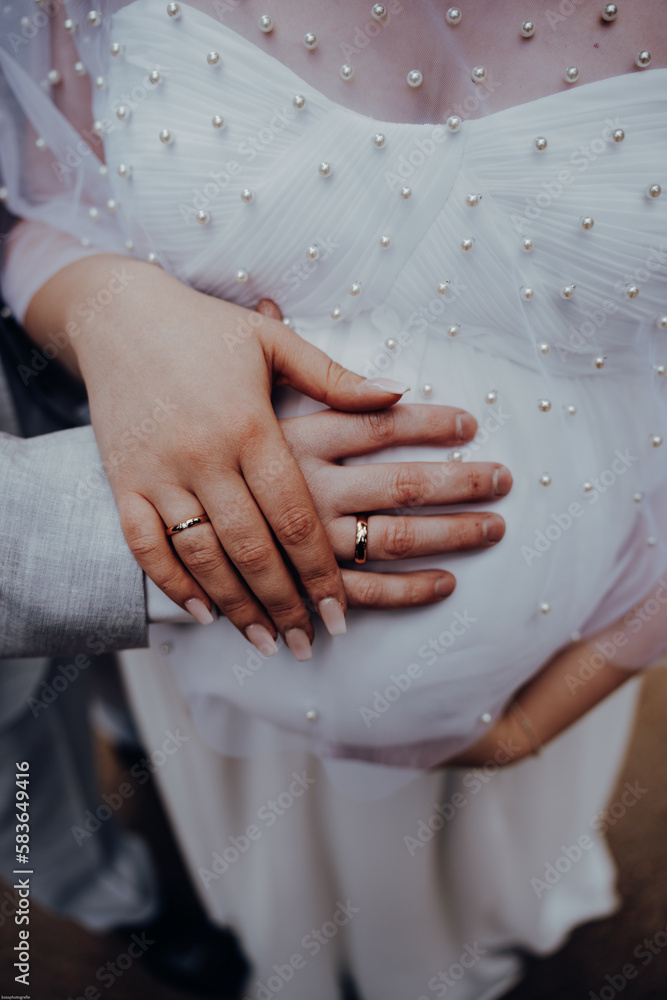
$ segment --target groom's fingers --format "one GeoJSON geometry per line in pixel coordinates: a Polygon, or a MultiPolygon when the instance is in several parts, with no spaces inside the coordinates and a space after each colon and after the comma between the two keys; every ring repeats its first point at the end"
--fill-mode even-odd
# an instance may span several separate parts
{"type": "Polygon", "coordinates": [[[290,418],[281,422],[281,428],[289,443],[291,430],[298,431],[298,441],[318,458],[334,461],[348,457],[366,454],[385,448],[402,445],[430,445],[456,447],[472,439],[477,431],[477,423],[474,417],[460,408],[436,405],[401,403],[400,406],[367,413],[349,414],[327,410],[305,417],[290,418]]]}
{"type": "MultiPolygon", "coordinates": [[[[370,560],[392,561],[402,559],[439,555],[444,553],[489,547],[500,541],[505,532],[505,522],[499,515],[487,512],[473,514],[463,513],[440,515],[396,516],[378,514],[369,516],[367,556],[370,560]]],[[[343,560],[354,559],[356,521],[354,517],[339,517],[330,524],[328,532],[337,558],[343,560]]]]}
{"type": "Polygon", "coordinates": [[[384,610],[424,606],[436,603],[447,597],[454,591],[456,584],[455,578],[449,573],[442,571],[429,570],[400,574],[381,574],[343,569],[343,579],[347,593],[349,608],[384,610]]]}
{"type": "Polygon", "coordinates": [[[342,514],[360,511],[386,510],[495,500],[511,491],[512,476],[505,467],[497,463],[450,462],[431,463],[425,462],[404,462],[400,463],[380,463],[330,468],[331,484],[330,496],[335,499],[335,509],[342,514]]]}

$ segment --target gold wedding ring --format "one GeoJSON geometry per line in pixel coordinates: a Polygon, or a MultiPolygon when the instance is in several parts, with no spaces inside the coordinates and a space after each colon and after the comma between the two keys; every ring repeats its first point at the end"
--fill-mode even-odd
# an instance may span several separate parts
{"type": "Polygon", "coordinates": [[[208,522],[210,519],[206,513],[202,513],[202,514],[195,516],[166,529],[167,537],[181,532],[189,528],[208,522]]]}
{"type": "Polygon", "coordinates": [[[367,515],[359,514],[356,517],[355,552],[354,561],[358,564],[365,564],[367,557],[368,533],[368,519],[367,515]]]}

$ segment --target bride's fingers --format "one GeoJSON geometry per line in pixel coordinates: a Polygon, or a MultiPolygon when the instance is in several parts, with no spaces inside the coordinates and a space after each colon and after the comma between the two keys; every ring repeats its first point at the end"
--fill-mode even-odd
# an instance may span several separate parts
{"type": "Polygon", "coordinates": [[[350,608],[384,610],[424,606],[436,603],[449,596],[455,590],[456,582],[452,574],[443,571],[427,570],[401,574],[380,574],[351,570],[343,570],[343,578],[348,596],[348,604],[350,608]]]}
{"type": "MultiPolygon", "coordinates": [[[[344,613],[346,609],[346,599],[339,568],[302,473],[280,432],[278,424],[275,420],[262,435],[256,435],[247,442],[242,456],[241,469],[249,490],[288,557],[310,599],[321,615],[331,634],[337,635],[345,631],[344,613]]],[[[268,587],[267,572],[270,568],[278,580],[278,570],[266,560],[257,562],[253,579],[241,568],[253,591],[258,594],[278,625],[275,612],[283,615],[283,600],[278,592],[269,600],[261,594],[268,587]]],[[[226,545],[231,557],[234,552],[226,545]]]]}
{"type": "Polygon", "coordinates": [[[472,439],[477,431],[477,421],[468,413],[458,408],[439,405],[415,404],[404,403],[400,406],[360,414],[347,414],[326,410],[304,417],[295,417],[281,421],[281,428],[288,442],[293,436],[314,455],[325,460],[336,461],[343,458],[367,454],[390,446],[411,445],[431,445],[456,447],[472,439]]]}
{"type": "Polygon", "coordinates": [[[452,462],[431,463],[424,462],[400,462],[338,467],[331,471],[336,474],[336,506],[341,513],[356,512],[360,510],[389,510],[395,508],[447,505],[461,503],[492,501],[508,493],[512,485],[512,476],[505,467],[497,463],[452,462]]]}
{"type": "MultiPolygon", "coordinates": [[[[369,517],[367,556],[370,560],[388,561],[435,555],[457,551],[489,547],[497,543],[505,534],[505,523],[499,515],[485,512],[476,514],[464,513],[439,515],[397,516],[374,514],[369,517]]],[[[339,517],[329,525],[329,531],[337,558],[344,560],[354,559],[356,524],[355,516],[339,517]]]]}
{"type": "MultiPolygon", "coordinates": [[[[143,570],[164,593],[175,603],[191,613],[196,620],[203,624],[208,624],[213,621],[209,596],[186,569],[177,556],[166,534],[165,524],[153,505],[141,495],[133,493],[126,495],[119,505],[120,522],[125,538],[134,557],[143,570]]],[[[189,516],[200,512],[196,502],[189,516]]]]}

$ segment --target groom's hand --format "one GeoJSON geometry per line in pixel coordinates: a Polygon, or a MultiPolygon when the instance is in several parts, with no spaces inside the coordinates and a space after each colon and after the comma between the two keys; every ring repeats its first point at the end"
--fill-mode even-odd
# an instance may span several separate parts
{"type": "MultiPolygon", "coordinates": [[[[509,493],[513,477],[505,467],[497,463],[423,462],[339,466],[339,460],[399,445],[428,445],[457,448],[474,437],[478,425],[471,415],[456,408],[431,405],[402,405],[394,409],[363,414],[352,414],[328,411],[280,421],[281,429],[300,467],[336,557],[340,562],[354,559],[357,512],[491,501],[509,493]]],[[[487,512],[407,516],[374,514],[369,520],[368,559],[388,561],[491,547],[504,536],[505,524],[501,516],[487,512]]],[[[342,573],[350,608],[392,609],[434,604],[452,594],[456,584],[453,574],[438,569],[392,574],[346,570],[342,573]]],[[[256,310],[279,321],[283,317],[279,308],[271,299],[261,299],[256,310]]]]}
{"type": "MultiPolygon", "coordinates": [[[[490,501],[508,493],[513,482],[508,469],[496,463],[410,462],[341,466],[339,460],[399,445],[432,445],[438,447],[457,447],[474,436],[478,425],[472,416],[454,407],[404,404],[391,410],[362,414],[348,414],[329,410],[280,421],[281,430],[303,473],[316,508],[338,561],[354,560],[357,512],[490,501]]],[[[368,518],[368,559],[386,561],[491,547],[504,536],[505,524],[500,515],[476,510],[469,513],[396,515],[374,514],[368,518]]],[[[456,584],[452,574],[438,569],[393,574],[344,569],[343,576],[350,607],[388,609],[432,604],[450,595],[456,584]]]]}

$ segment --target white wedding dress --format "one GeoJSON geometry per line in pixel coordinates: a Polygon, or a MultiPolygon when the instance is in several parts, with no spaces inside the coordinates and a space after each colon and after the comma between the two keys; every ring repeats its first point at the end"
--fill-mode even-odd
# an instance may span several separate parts
{"type": "MultiPolygon", "coordinates": [[[[652,591],[659,610],[667,564],[664,445],[667,337],[667,14],[657,1],[603,23],[600,4],[539,16],[531,33],[521,2],[468,4],[456,15],[437,2],[331,5],[223,0],[196,6],[144,0],[124,5],[66,5],[73,26],[50,51],[39,25],[29,53],[15,41],[35,13],[26,1],[5,9],[1,64],[8,90],[0,166],[11,211],[69,234],[37,249],[29,280],[10,274],[4,289],[19,313],[48,274],[84,253],[113,250],[148,258],[199,290],[252,307],[260,297],[273,297],[294,329],[344,365],[367,375],[390,375],[414,387],[405,399],[463,406],[480,420],[477,440],[458,454],[413,448],[388,450],[363,461],[426,458],[445,476],[449,460],[501,460],[514,474],[513,492],[495,506],[508,523],[504,542],[486,553],[441,559],[458,577],[455,594],[441,605],[393,614],[349,612],[347,636],[333,640],[318,627],[312,662],[298,664],[284,648],[267,662],[223,619],[207,629],[175,625],[152,626],[151,649],[125,655],[125,675],[148,748],[158,748],[174,726],[189,738],[156,774],[201,898],[213,917],[238,927],[255,968],[247,996],[335,1000],[340,969],[349,969],[364,1000],[419,1000],[444,995],[470,1000],[500,996],[520,974],[514,948],[554,950],[576,924],[614,909],[614,877],[599,821],[625,750],[637,689],[631,683],[532,760],[498,773],[424,770],[476,740],[516,691],[560,647],[609,625],[652,591]],[[86,147],[51,99],[82,129],[80,93],[68,101],[66,89],[74,59],[93,81],[95,129],[86,147]],[[651,48],[651,69],[634,65],[637,54],[651,48]],[[51,91],[42,85],[55,50],[51,91]]],[[[643,666],[660,645],[655,616],[628,651],[628,666],[643,666]]],[[[308,412],[316,405],[290,391],[275,398],[279,416],[308,412]]]]}

